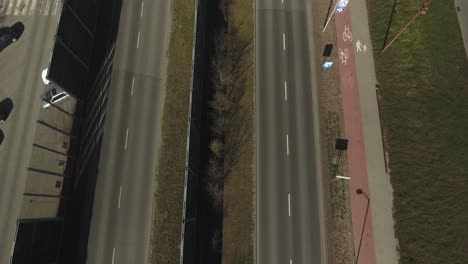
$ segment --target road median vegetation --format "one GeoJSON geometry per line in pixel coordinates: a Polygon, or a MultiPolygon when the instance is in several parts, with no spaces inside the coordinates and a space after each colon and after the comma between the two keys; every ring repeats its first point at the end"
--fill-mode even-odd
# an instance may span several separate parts
{"type": "Polygon", "coordinates": [[[160,147],[160,157],[158,163],[158,170],[156,174],[156,188],[155,188],[149,263],[154,264],[160,263],[164,264],[179,263],[184,189],[186,143],[190,89],[192,57],[192,47],[193,39],[195,3],[191,0],[171,1],[172,19],[167,71],[166,90],[162,121],[162,143],[160,147]]]}
{"type": "Polygon", "coordinates": [[[215,175],[222,175],[221,184],[214,190],[222,190],[221,198],[217,198],[216,191],[212,196],[214,201],[218,201],[222,204],[223,216],[222,247],[222,263],[255,263],[254,252],[255,245],[254,234],[255,230],[254,209],[255,202],[254,193],[255,166],[254,153],[255,144],[254,139],[254,59],[253,50],[254,32],[252,0],[220,0],[220,8],[226,22],[226,27],[217,40],[216,50],[212,65],[214,90],[210,106],[213,118],[213,138],[210,145],[211,156],[209,173],[210,183],[216,183],[215,175]],[[223,155],[216,155],[221,151],[223,155]]]}

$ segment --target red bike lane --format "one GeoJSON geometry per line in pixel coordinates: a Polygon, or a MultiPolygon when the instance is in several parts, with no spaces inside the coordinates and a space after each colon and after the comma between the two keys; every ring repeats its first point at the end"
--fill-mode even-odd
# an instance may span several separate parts
{"type": "Polygon", "coordinates": [[[335,21],[339,59],[340,85],[342,94],[345,129],[345,134],[349,141],[347,153],[349,179],[348,184],[351,197],[352,218],[355,250],[355,256],[359,264],[372,264],[376,263],[375,251],[372,227],[372,221],[370,203],[371,195],[368,188],[368,175],[366,163],[366,156],[363,136],[362,119],[360,107],[360,99],[358,83],[356,72],[355,51],[353,42],[349,6],[344,12],[335,14],[335,21]],[[359,189],[363,191],[360,195],[357,191],[359,189]]]}

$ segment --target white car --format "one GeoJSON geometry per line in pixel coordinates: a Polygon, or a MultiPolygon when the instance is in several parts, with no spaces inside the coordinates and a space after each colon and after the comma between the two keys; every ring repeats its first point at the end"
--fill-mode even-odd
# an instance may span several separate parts
{"type": "Polygon", "coordinates": [[[43,70],[41,76],[44,84],[49,85],[50,83],[51,82],[47,79],[48,69],[49,68],[47,68],[43,70]]]}
{"type": "Polygon", "coordinates": [[[48,108],[51,106],[51,102],[54,105],[66,100],[70,97],[64,90],[58,87],[56,87],[49,90],[45,93],[44,94],[42,100],[42,108],[48,108]]]}

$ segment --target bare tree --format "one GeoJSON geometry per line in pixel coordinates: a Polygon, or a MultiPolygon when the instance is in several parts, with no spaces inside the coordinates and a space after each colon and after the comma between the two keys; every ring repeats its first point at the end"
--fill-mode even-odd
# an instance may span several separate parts
{"type": "Polygon", "coordinates": [[[218,159],[214,157],[210,158],[209,163],[208,176],[209,182],[221,185],[223,184],[226,177],[226,173],[224,169],[223,159],[218,159]]]}
{"type": "Polygon", "coordinates": [[[232,169],[238,162],[243,153],[242,144],[247,138],[250,132],[246,130],[246,116],[248,121],[250,118],[241,105],[241,101],[246,91],[246,85],[245,72],[250,67],[245,67],[248,54],[251,48],[252,39],[243,39],[239,33],[239,29],[242,23],[238,25],[232,25],[230,19],[230,13],[229,9],[232,4],[232,0],[221,0],[219,7],[228,25],[227,29],[221,32],[216,36],[215,51],[211,65],[212,73],[211,80],[213,88],[213,95],[209,102],[210,111],[209,116],[211,120],[213,136],[214,137],[210,143],[210,151],[211,155],[208,166],[208,179],[206,185],[209,194],[213,201],[215,208],[222,209],[223,205],[223,192],[224,184],[230,174],[232,169]]]}
{"type": "Polygon", "coordinates": [[[222,238],[220,230],[215,230],[212,237],[211,244],[212,250],[216,252],[221,252],[222,248],[222,238]]]}
{"type": "Polygon", "coordinates": [[[207,185],[207,190],[209,194],[212,199],[214,208],[221,211],[223,207],[223,190],[221,186],[217,184],[209,182],[207,185]]]}
{"type": "Polygon", "coordinates": [[[229,23],[230,19],[230,8],[232,5],[233,0],[220,0],[219,4],[219,8],[221,12],[223,15],[225,21],[229,23]]]}

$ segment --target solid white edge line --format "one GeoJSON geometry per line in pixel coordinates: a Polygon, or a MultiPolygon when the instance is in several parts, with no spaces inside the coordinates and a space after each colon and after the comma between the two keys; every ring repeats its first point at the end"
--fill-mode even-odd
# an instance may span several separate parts
{"type": "Polygon", "coordinates": [[[284,84],[285,96],[285,101],[287,101],[287,83],[285,80],[284,84]]]}
{"type": "Polygon", "coordinates": [[[112,257],[112,264],[114,264],[115,254],[115,248],[113,248],[112,257]]]}
{"type": "Polygon", "coordinates": [[[15,245],[16,241],[12,241],[12,243],[10,253],[10,257],[12,257],[14,253],[15,245]]]}
{"type": "Polygon", "coordinates": [[[289,157],[289,138],[287,133],[286,137],[287,145],[287,154],[289,157]]]}
{"type": "Polygon", "coordinates": [[[288,212],[289,216],[291,216],[291,212],[290,201],[290,195],[288,192],[288,212]]]}
{"type": "Polygon", "coordinates": [[[141,10],[140,14],[141,18],[143,16],[144,2],[142,2],[141,10]]]}
{"type": "Polygon", "coordinates": [[[132,81],[131,92],[131,96],[133,96],[134,87],[134,83],[135,79],[136,78],[132,77],[132,81]]]}
{"type": "Polygon", "coordinates": [[[10,15],[14,4],[14,1],[10,1],[8,7],[6,15],[10,15]]]}
{"type": "Polygon", "coordinates": [[[47,1],[45,6],[44,9],[45,9],[44,12],[44,16],[48,16],[49,14],[50,5],[50,1],[47,1]]]}
{"type": "Polygon", "coordinates": [[[54,4],[52,15],[55,16],[57,12],[59,2],[61,1],[57,0],[55,2],[55,6],[54,4]]]}
{"type": "Polygon", "coordinates": [[[36,5],[36,0],[32,0],[29,13],[30,16],[34,14],[36,5]]]}
{"type": "Polygon", "coordinates": [[[122,190],[122,186],[120,186],[119,193],[118,205],[118,209],[120,209],[121,205],[121,200],[122,190]]]}
{"type": "Polygon", "coordinates": [[[140,32],[138,32],[137,45],[137,50],[139,48],[140,36],[140,32]]]}
{"type": "Polygon", "coordinates": [[[292,264],[292,259],[290,259],[290,264],[292,264]]]}
{"type": "Polygon", "coordinates": [[[127,149],[128,137],[128,127],[126,131],[125,145],[125,149],[127,149]]]}
{"type": "Polygon", "coordinates": [[[283,32],[283,50],[285,50],[285,35],[283,32]]]}

